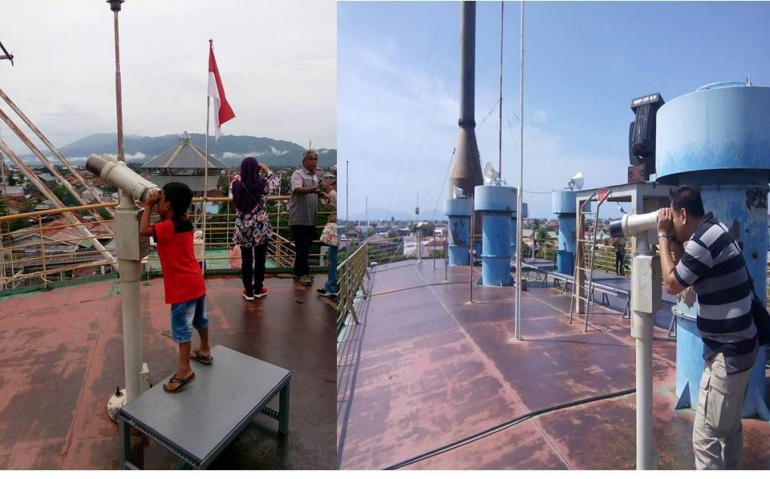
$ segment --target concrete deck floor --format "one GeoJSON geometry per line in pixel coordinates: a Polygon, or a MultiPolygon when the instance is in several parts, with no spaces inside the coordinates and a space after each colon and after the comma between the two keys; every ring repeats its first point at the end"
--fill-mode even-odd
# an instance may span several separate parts
{"type": "MultiPolygon", "coordinates": [[[[476,436],[530,412],[596,396],[621,392],[635,387],[635,350],[628,319],[622,319],[623,299],[611,298],[610,308],[591,306],[588,332],[583,332],[583,316],[569,322],[570,297],[561,294],[558,288],[533,286],[522,292],[522,342],[514,339],[515,288],[470,286],[470,267],[435,267],[430,259],[419,265],[413,262],[377,266],[370,280],[371,298],[359,306],[362,325],[351,327],[338,347],[337,406],[338,466],[343,469],[381,469],[395,466],[416,469],[634,469],[636,458],[635,393],[549,412],[484,436],[476,436]],[[426,459],[419,456],[438,449],[442,452],[426,459]]],[[[657,314],[654,344],[654,446],[659,456],[659,469],[694,469],[691,439],[694,410],[674,410],[676,341],[667,334],[671,316],[669,303],[657,314]]],[[[770,424],[757,419],[744,419],[745,468],[770,469],[770,424]]],[[[480,269],[475,267],[474,280],[480,276],[480,269]]]]}
{"type": "MultiPolygon", "coordinates": [[[[118,385],[124,388],[124,376],[120,288],[115,280],[0,298],[0,469],[115,469],[119,467],[118,426],[107,416],[106,404],[118,385]]],[[[262,415],[248,428],[213,462],[212,469],[335,469],[334,357],[336,304],[315,294],[316,285],[307,289],[289,278],[267,277],[266,284],[270,292],[264,299],[247,302],[240,297],[242,286],[239,277],[207,277],[207,307],[212,345],[221,345],[292,371],[289,435],[279,438],[277,422],[262,415]]],[[[163,301],[163,279],[154,279],[141,285],[143,352],[155,385],[175,370],[178,352],[169,334],[169,307],[163,301]]],[[[132,459],[150,470],[172,467],[175,457],[155,442],[136,440],[132,459]]],[[[318,275],[315,282],[322,284],[326,277],[318,275]]]]}

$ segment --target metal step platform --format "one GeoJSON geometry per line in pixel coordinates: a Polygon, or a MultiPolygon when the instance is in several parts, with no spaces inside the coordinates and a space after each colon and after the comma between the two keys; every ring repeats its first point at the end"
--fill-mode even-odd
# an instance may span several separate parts
{"type": "Polygon", "coordinates": [[[197,379],[187,385],[183,391],[173,394],[164,391],[162,384],[168,381],[169,377],[121,409],[118,414],[121,446],[121,466],[126,469],[139,469],[130,460],[130,429],[135,428],[178,456],[185,465],[198,469],[205,469],[261,412],[279,421],[279,434],[288,434],[290,371],[221,346],[215,346],[212,350],[213,364],[207,365],[191,362],[197,379]],[[278,412],[266,406],[276,395],[280,395],[278,412]]]}

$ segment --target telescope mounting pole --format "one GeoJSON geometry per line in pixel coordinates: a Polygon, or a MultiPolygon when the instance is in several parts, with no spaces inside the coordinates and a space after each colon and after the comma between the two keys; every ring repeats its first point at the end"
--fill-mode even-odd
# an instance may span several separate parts
{"type": "Polygon", "coordinates": [[[631,279],[631,334],[635,339],[636,369],[636,461],[638,470],[650,470],[657,469],[657,455],[654,450],[652,424],[653,416],[652,345],[655,313],[661,308],[661,268],[660,257],[653,254],[647,240],[646,231],[637,236],[637,250],[632,262],[631,279]]]}

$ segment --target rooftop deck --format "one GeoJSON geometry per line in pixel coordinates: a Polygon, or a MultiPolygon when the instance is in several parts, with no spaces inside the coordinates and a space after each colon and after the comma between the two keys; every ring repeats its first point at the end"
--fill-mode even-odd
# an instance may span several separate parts
{"type": "MultiPolygon", "coordinates": [[[[117,424],[110,420],[105,407],[116,386],[124,386],[120,283],[115,280],[73,286],[62,283],[52,290],[0,297],[0,469],[117,469],[120,454],[117,424]]],[[[240,276],[207,277],[207,312],[211,321],[211,341],[292,371],[289,435],[279,438],[277,423],[266,416],[257,420],[255,426],[246,429],[211,465],[216,469],[335,469],[334,385],[335,375],[334,355],[336,304],[315,294],[326,277],[316,276],[316,287],[303,287],[287,277],[268,276],[266,284],[271,293],[264,299],[247,302],[242,299],[240,276]]],[[[170,338],[168,306],[163,302],[162,278],[141,282],[143,353],[155,385],[175,370],[178,349],[170,338]]],[[[133,449],[134,462],[148,469],[171,468],[176,458],[152,441],[142,441],[133,449]]]]}
{"type": "MultiPolygon", "coordinates": [[[[610,296],[610,306],[591,305],[588,331],[583,333],[583,316],[569,320],[570,298],[555,287],[531,284],[522,295],[522,341],[514,340],[514,288],[471,286],[471,267],[444,267],[442,262],[427,260],[419,264],[414,261],[375,266],[367,285],[368,298],[359,305],[360,326],[351,325],[338,347],[337,406],[337,465],[344,469],[634,469],[636,460],[635,375],[635,346],[628,319],[622,319],[626,299],[610,296]]],[[[656,317],[653,369],[654,443],[661,469],[694,469],[691,439],[694,410],[674,410],[676,341],[668,336],[671,303],[665,304],[656,317]]],[[[770,424],[757,419],[743,420],[746,469],[770,469],[770,424]]],[[[601,281],[623,289],[628,279],[600,273],[601,281]]],[[[480,276],[480,266],[472,270],[474,280],[480,276]]]]}

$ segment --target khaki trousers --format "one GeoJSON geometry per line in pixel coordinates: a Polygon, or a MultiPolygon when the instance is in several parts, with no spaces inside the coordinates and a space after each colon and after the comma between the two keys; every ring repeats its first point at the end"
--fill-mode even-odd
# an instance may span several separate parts
{"type": "Polygon", "coordinates": [[[705,364],[700,386],[699,399],[693,429],[693,443],[696,469],[741,469],[743,465],[742,425],[741,420],[744,399],[752,369],[743,372],[727,375],[725,365],[724,355],[720,352],[712,356],[705,364]]]}

